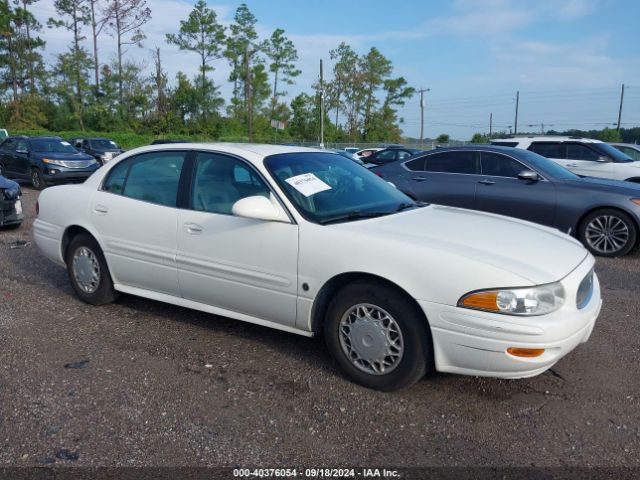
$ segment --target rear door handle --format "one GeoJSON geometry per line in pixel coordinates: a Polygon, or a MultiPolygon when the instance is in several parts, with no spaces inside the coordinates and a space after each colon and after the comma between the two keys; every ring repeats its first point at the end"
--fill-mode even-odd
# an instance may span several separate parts
{"type": "Polygon", "coordinates": [[[190,234],[195,235],[202,233],[203,229],[201,225],[193,223],[185,223],[184,225],[184,229],[186,233],[190,234]]]}
{"type": "Polygon", "coordinates": [[[427,179],[427,178],[423,176],[415,176],[411,178],[413,179],[411,180],[419,182],[426,181],[427,179]]]}
{"type": "Polygon", "coordinates": [[[495,181],[487,180],[480,180],[479,183],[485,185],[494,185],[496,183],[495,181]]]}
{"type": "Polygon", "coordinates": [[[94,212],[97,214],[101,215],[105,215],[108,213],[108,209],[106,206],[102,205],[96,205],[94,208],[94,212]]]}

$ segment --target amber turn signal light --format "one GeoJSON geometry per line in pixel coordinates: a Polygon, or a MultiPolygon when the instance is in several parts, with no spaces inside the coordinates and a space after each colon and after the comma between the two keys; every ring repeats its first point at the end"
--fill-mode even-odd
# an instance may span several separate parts
{"type": "Polygon", "coordinates": [[[497,306],[497,299],[498,291],[490,291],[488,292],[480,292],[466,296],[462,301],[462,305],[468,308],[472,308],[493,311],[499,311],[499,308],[497,306]]]}
{"type": "Polygon", "coordinates": [[[521,357],[530,358],[537,357],[541,355],[546,351],[544,349],[509,347],[507,350],[508,353],[514,356],[521,357]]]}

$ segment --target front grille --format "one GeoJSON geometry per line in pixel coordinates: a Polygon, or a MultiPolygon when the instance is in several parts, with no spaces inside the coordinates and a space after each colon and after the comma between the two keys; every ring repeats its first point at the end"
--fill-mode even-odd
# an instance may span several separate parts
{"type": "Polygon", "coordinates": [[[93,164],[95,160],[75,160],[71,161],[61,160],[56,160],[56,162],[63,166],[67,168],[74,168],[78,169],[82,168],[86,168],[93,164]]]}
{"type": "Polygon", "coordinates": [[[593,291],[593,279],[594,273],[592,269],[584,278],[579,285],[576,297],[576,304],[578,309],[584,308],[589,302],[591,298],[593,291]]]}

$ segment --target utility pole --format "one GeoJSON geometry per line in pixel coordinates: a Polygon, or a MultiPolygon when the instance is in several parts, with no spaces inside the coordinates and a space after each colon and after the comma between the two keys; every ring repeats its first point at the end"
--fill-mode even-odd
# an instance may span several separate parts
{"type": "Polygon", "coordinates": [[[324,148],[324,99],[323,76],[323,61],[324,60],[320,59],[320,80],[319,84],[320,92],[320,142],[319,144],[321,148],[324,148]]]}
{"type": "Polygon", "coordinates": [[[420,145],[422,145],[424,136],[423,137],[424,127],[424,93],[430,91],[430,87],[425,89],[423,88],[417,91],[420,93],[420,106],[421,112],[420,141],[420,145]]]}
{"type": "Polygon", "coordinates": [[[621,118],[623,105],[624,95],[625,86],[626,85],[622,84],[620,102],[618,115],[617,126],[617,130],[619,133],[620,129],[621,123],[621,118]]]}
{"type": "Polygon", "coordinates": [[[516,96],[515,118],[514,127],[514,135],[517,135],[518,123],[518,119],[519,99],[519,91],[517,91],[516,96]]]}
{"type": "Polygon", "coordinates": [[[489,139],[493,138],[492,137],[492,112],[490,113],[489,124],[489,139]]]}

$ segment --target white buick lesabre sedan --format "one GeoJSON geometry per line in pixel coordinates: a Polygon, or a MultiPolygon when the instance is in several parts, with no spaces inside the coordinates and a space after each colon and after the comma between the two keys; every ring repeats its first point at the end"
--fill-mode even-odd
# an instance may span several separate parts
{"type": "Polygon", "coordinates": [[[100,169],[83,184],[48,188],[39,197],[39,215],[34,225],[34,239],[45,256],[66,267],[73,287],[83,301],[97,305],[114,301],[120,291],[308,336],[323,332],[330,352],[350,378],[366,386],[389,391],[415,383],[430,370],[506,378],[528,377],[543,372],[589,337],[601,306],[599,282],[593,272],[594,258],[576,240],[555,230],[511,218],[450,207],[418,204],[372,173],[341,155],[304,148],[258,145],[174,144],[139,148],[122,155],[100,169]]]}

